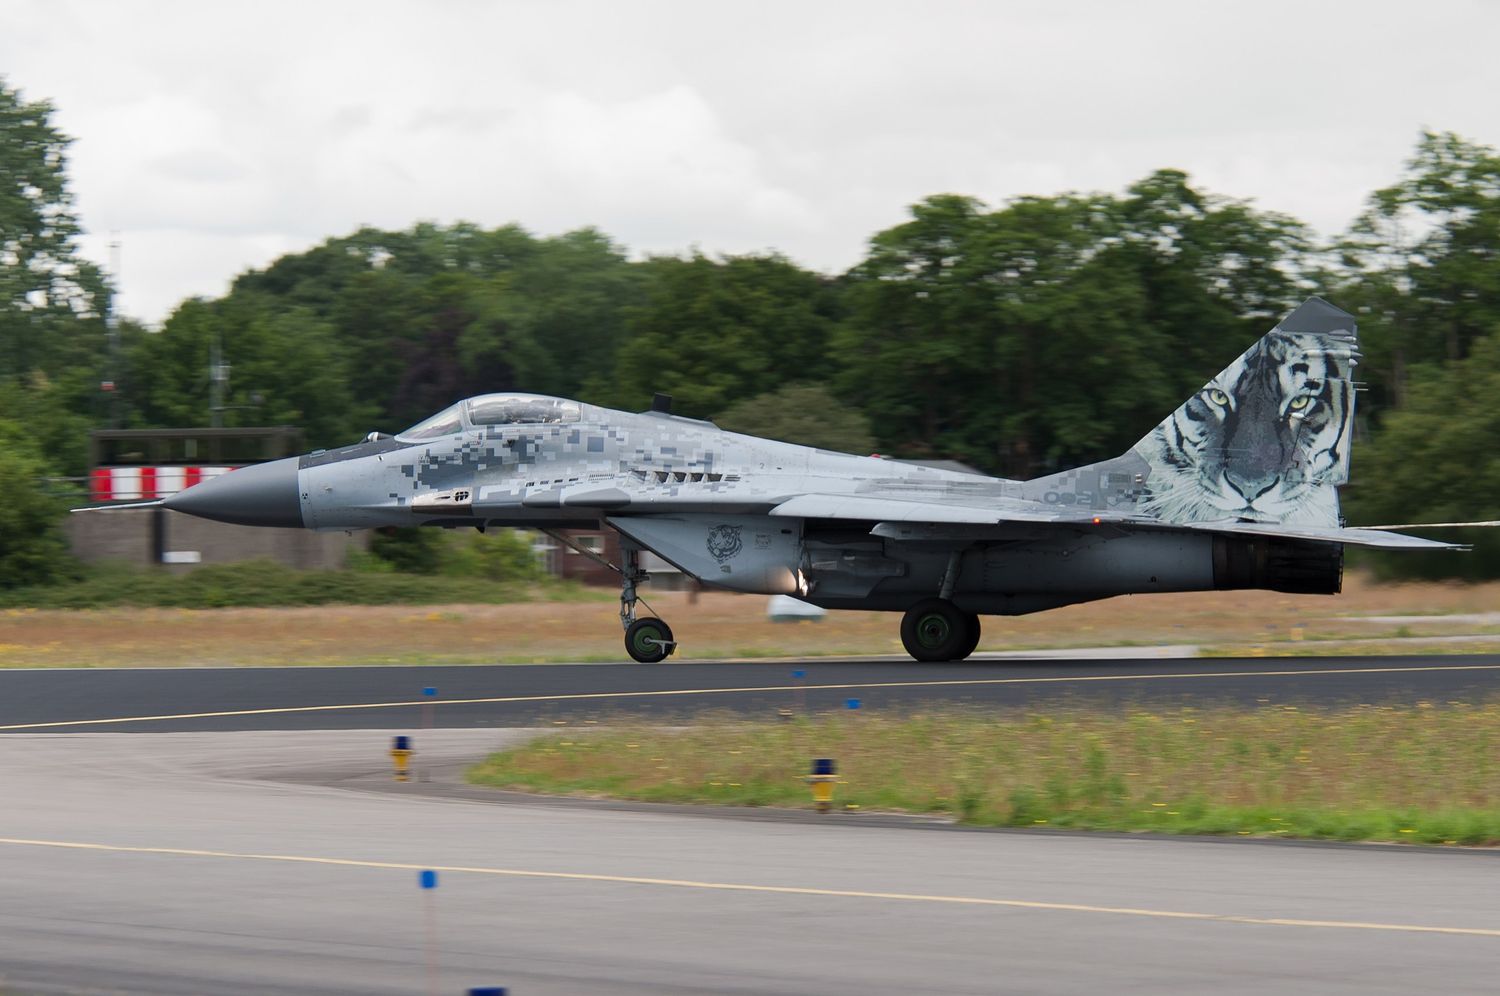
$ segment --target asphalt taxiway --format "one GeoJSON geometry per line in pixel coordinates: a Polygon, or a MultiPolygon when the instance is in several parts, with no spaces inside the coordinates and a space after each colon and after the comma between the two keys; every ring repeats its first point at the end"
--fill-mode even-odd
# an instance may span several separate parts
{"type": "Polygon", "coordinates": [[[1371,702],[1486,698],[1500,688],[1500,658],[1418,658],[981,662],[933,667],[895,661],[522,667],[0,671],[0,993],[11,994],[299,994],[451,992],[502,984],[514,994],[1151,992],[1290,993],[1491,992],[1500,953],[1500,851],[959,830],[922,817],[757,812],[515,797],[463,785],[462,769],[488,751],[531,735],[530,725],[635,712],[665,717],[706,707],[768,711],[795,701],[789,670],[805,670],[807,708],[839,707],[851,696],[874,708],[941,700],[991,707],[1064,699],[1371,702]],[[398,785],[388,775],[389,736],[431,721],[417,737],[420,780],[398,785]],[[436,870],[438,889],[418,889],[419,871],[436,870]]]}
{"type": "Polygon", "coordinates": [[[871,709],[942,702],[979,707],[1019,706],[1047,702],[1313,703],[1339,704],[1474,700],[1500,693],[1500,655],[1446,656],[1206,659],[974,660],[956,664],[924,665],[901,659],[739,663],[708,662],[552,665],[0,670],[0,733],[52,731],[136,732],[329,729],[417,726],[424,704],[433,725],[457,728],[530,726],[571,719],[605,720],[623,714],[673,718],[713,709],[767,713],[803,701],[809,709],[837,708],[853,697],[871,709]]]}
{"type": "Polygon", "coordinates": [[[540,802],[524,805],[441,797],[466,762],[526,731],[430,731],[422,743],[431,781],[402,788],[387,783],[384,731],[16,735],[2,742],[0,833],[0,990],[9,993],[214,994],[459,993],[474,985],[507,985],[512,993],[1052,993],[1107,992],[1335,993],[1490,992],[1500,951],[1499,853],[1011,833],[936,833],[841,816],[751,822],[706,810],[693,814],[540,802]],[[439,888],[423,894],[417,874],[436,869],[439,888]]]}

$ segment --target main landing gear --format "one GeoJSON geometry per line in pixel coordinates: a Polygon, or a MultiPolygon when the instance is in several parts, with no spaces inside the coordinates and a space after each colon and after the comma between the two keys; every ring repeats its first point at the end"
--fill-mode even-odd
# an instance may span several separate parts
{"type": "Polygon", "coordinates": [[[627,653],[639,663],[658,663],[675,651],[677,645],[670,627],[661,618],[651,617],[635,618],[635,608],[638,598],[637,585],[648,580],[650,576],[639,566],[639,550],[627,545],[622,551],[623,563],[620,569],[622,580],[620,619],[625,630],[624,642],[627,653]]]}
{"type": "Polygon", "coordinates": [[[901,636],[904,647],[914,659],[924,662],[957,661],[967,658],[977,647],[981,633],[979,615],[961,610],[950,601],[942,598],[930,598],[918,603],[907,611],[902,619],[901,636]]]}
{"type": "Polygon", "coordinates": [[[937,597],[923,600],[906,611],[901,624],[901,636],[904,647],[911,656],[921,662],[956,661],[966,659],[977,647],[981,633],[980,621],[977,614],[961,610],[951,600],[962,567],[963,549],[955,549],[950,552],[937,597]]]}

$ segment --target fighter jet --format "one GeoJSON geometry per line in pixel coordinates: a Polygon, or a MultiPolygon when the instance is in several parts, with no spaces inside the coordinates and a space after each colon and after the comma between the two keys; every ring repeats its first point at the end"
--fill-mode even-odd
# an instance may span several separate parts
{"type": "Polygon", "coordinates": [[[1348,480],[1359,344],[1353,316],[1312,297],[1117,458],[1028,481],[984,477],[835,452],[724,431],[710,422],[674,415],[664,395],[647,411],[633,414],[546,395],[494,393],[463,400],[394,436],[374,433],[355,445],[245,467],[160,501],[167,509],[230,523],[335,531],[392,526],[533,528],[575,548],[563,530],[609,526],[621,535],[620,614],[628,655],[640,662],[659,662],[678,648],[669,624],[654,616],[636,616],[646,549],[708,586],[739,592],[792,595],[823,608],[899,611],[903,646],[919,662],[962,660],[980,640],[980,616],[1022,614],[1125,594],[1240,589],[1333,594],[1340,590],[1345,545],[1401,549],[1460,548],[1379,528],[1344,528],[1337,489],[1348,480]]]}

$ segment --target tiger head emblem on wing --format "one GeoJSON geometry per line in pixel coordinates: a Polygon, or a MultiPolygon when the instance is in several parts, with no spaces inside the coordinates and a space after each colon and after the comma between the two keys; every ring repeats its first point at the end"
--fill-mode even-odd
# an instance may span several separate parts
{"type": "Polygon", "coordinates": [[[1186,522],[1230,519],[1295,524],[1338,525],[1338,501],[1335,487],[1347,480],[1354,391],[1350,373],[1354,358],[1352,340],[1319,334],[1272,331],[1152,431],[1135,449],[1151,466],[1143,510],[1169,521],[1186,522]]]}

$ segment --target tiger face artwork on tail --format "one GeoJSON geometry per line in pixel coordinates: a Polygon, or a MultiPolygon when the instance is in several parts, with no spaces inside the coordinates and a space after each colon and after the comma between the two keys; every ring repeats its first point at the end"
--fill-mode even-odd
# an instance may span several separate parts
{"type": "Polygon", "coordinates": [[[1347,482],[1355,390],[1350,376],[1359,356],[1352,322],[1347,330],[1308,332],[1274,329],[1147,435],[1134,449],[1150,465],[1142,511],[1170,522],[1240,520],[1301,525],[1338,526],[1339,520],[1337,486],[1347,482]]]}

